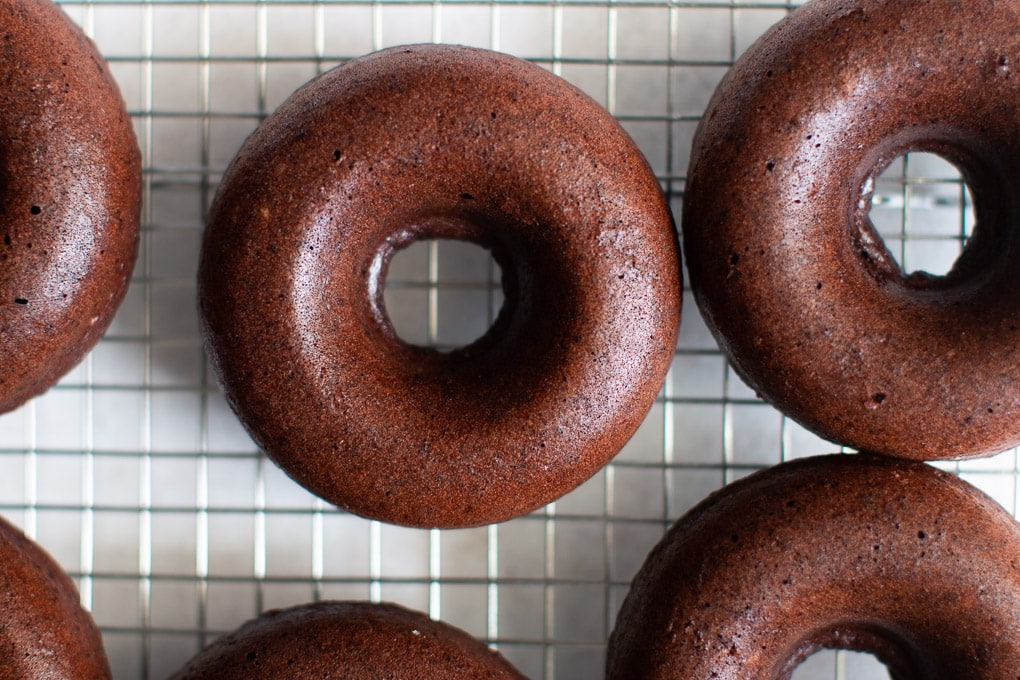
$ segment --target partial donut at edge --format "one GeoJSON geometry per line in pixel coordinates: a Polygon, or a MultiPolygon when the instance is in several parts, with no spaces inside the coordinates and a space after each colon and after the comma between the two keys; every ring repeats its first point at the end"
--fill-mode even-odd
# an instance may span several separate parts
{"type": "Polygon", "coordinates": [[[140,151],[120,91],[103,59],[91,42],[54,3],[45,0],[0,0],[0,165],[0,337],[0,412],[7,412],[46,390],[85,356],[107,328],[125,294],[137,255],[141,197],[140,151]]]}
{"type": "Polygon", "coordinates": [[[398,680],[527,680],[500,655],[459,629],[398,605],[324,601],[266,613],[219,639],[191,660],[169,680],[326,680],[376,680],[383,678],[398,680]]]}
{"type": "Polygon", "coordinates": [[[872,452],[917,459],[961,458],[996,452],[1020,444],[1020,279],[1015,274],[1020,242],[1020,2],[1008,1],[851,0],[808,2],[771,29],[742,56],[717,89],[695,137],[684,201],[684,248],[694,294],[707,323],[738,372],[755,391],[809,429],[836,443],[872,452]],[[867,216],[874,179],[898,155],[915,149],[938,153],[956,164],[973,191],[979,227],[955,267],[946,277],[905,276],[875,232],[867,216]]]}
{"type": "Polygon", "coordinates": [[[203,247],[200,281],[202,326],[210,356],[232,406],[260,447],[298,482],[325,499],[360,515],[413,526],[469,526],[501,521],[529,512],[574,488],[607,463],[634,432],[655,399],[673,355],[679,321],[681,287],[677,235],[662,192],[643,156],[611,116],[579,90],[537,66],[509,56],[476,49],[435,45],[394,48],[349,62],[302,87],[248,140],[228,170],[211,211],[203,247]],[[469,240],[490,249],[503,271],[506,302],[492,329],[477,342],[447,355],[398,340],[382,306],[382,283],[392,253],[416,240],[440,237],[469,240]]]}
{"type": "Polygon", "coordinates": [[[799,663],[823,646],[872,652],[901,680],[1017,680],[1020,669],[1020,526],[999,505],[966,482],[921,463],[862,454],[805,458],[755,473],[714,493],[679,520],[648,556],[621,608],[609,642],[607,680],[641,680],[689,678],[788,680],[799,663]]]}
{"type": "Polygon", "coordinates": [[[91,616],[81,606],[77,589],[71,580],[45,551],[30,540],[19,530],[0,517],[0,678],[18,680],[45,678],[51,680],[108,680],[111,676],[100,633],[91,616]]]}

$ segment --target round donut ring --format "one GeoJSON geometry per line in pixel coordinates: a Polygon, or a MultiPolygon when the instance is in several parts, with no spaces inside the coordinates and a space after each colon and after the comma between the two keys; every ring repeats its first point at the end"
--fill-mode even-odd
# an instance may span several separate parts
{"type": "Polygon", "coordinates": [[[13,679],[92,680],[108,680],[111,676],[99,631],[91,617],[81,606],[75,585],[47,553],[4,520],[0,519],[0,661],[0,677],[13,679]]]}
{"type": "Polygon", "coordinates": [[[105,331],[126,291],[137,252],[140,209],[140,152],[117,86],[95,47],[61,10],[47,0],[0,0],[0,216],[0,344],[5,358],[0,364],[0,412],[10,411],[32,397],[42,393],[83,358],[105,331]]]}
{"type": "Polygon", "coordinates": [[[665,198],[644,158],[611,116],[581,92],[543,69],[506,55],[462,47],[412,46],[378,52],[326,73],[299,90],[249,138],[227,171],[210,214],[200,269],[200,302],[207,347],[231,405],[261,448],[298,482],[324,499],[360,515],[411,526],[467,526],[502,521],[533,510],[574,488],[607,463],[633,433],[652,404],[673,356],[680,311],[679,245],[665,198]],[[503,271],[504,306],[491,330],[471,346],[446,354],[398,340],[383,307],[383,282],[392,253],[416,240],[442,237],[472,241],[490,250],[503,271]]]}
{"type": "Polygon", "coordinates": [[[169,680],[303,680],[307,679],[372,680],[395,678],[402,680],[527,680],[499,654],[455,627],[429,619],[426,615],[391,604],[371,604],[363,602],[320,602],[266,613],[232,633],[222,637],[195,657],[169,680]]]}
{"type": "Polygon", "coordinates": [[[803,459],[759,472],[716,492],[680,519],[649,555],[621,609],[609,643],[607,680],[639,680],[691,678],[788,680],[801,661],[823,647],[870,652],[887,665],[894,678],[936,680],[964,678],[1015,680],[1020,662],[1020,527],[1000,506],[969,484],[921,463],[864,454],[803,459]]]}
{"type": "Polygon", "coordinates": [[[1020,283],[1015,264],[1020,258],[1020,1],[938,0],[821,0],[799,7],[752,46],[720,84],[696,134],[684,204],[683,236],[691,284],[703,314],[737,371],[754,390],[808,428],[830,440],[862,450],[922,460],[960,458],[991,453],[1020,444],[1020,283]],[[957,165],[974,193],[978,228],[950,273],[905,275],[885,247],[868,217],[874,180],[897,156],[916,149],[937,153],[957,165]]]}

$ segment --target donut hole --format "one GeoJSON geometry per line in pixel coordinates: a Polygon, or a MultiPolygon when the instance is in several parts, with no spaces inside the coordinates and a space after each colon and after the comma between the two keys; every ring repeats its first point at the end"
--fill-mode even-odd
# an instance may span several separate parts
{"type": "Polygon", "coordinates": [[[794,654],[783,665],[779,677],[795,680],[811,680],[815,678],[852,678],[856,680],[909,680],[933,676],[932,659],[902,636],[881,624],[858,621],[844,621],[821,629],[802,640],[794,654]]]}
{"type": "Polygon", "coordinates": [[[503,272],[490,251],[472,242],[450,239],[423,239],[396,251],[389,263],[384,284],[383,302],[386,315],[396,334],[405,343],[446,353],[471,345],[486,334],[499,316],[504,301],[503,272]]]}
{"type": "Polygon", "coordinates": [[[927,279],[946,276],[953,268],[973,234],[976,218],[972,193],[958,167],[938,154],[918,151],[900,155],[864,189],[872,189],[869,213],[871,224],[884,243],[886,249],[907,279],[920,284],[927,279]]]}
{"type": "Polygon", "coordinates": [[[889,680],[892,676],[888,668],[871,653],[825,649],[810,656],[794,669],[790,680],[828,680],[832,678],[846,678],[854,680],[889,680]]]}

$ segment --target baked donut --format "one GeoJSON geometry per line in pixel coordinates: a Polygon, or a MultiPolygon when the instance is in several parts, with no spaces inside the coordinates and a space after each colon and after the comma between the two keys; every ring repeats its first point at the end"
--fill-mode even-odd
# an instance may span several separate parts
{"type": "Polygon", "coordinates": [[[257,443],[294,479],[319,496],[358,515],[413,526],[468,526],[507,520],[553,500],[591,476],[623,446],[651,407],[673,355],[680,311],[679,245],[665,198],[643,156],[610,115],[585,95],[545,70],[507,55],[463,47],[428,45],[389,49],[350,62],[306,84],[249,138],[229,167],[210,211],[200,267],[200,313],[209,354],[230,403],[257,443]],[[386,315],[381,292],[392,253],[420,239],[457,238],[489,248],[503,271],[504,306],[491,329],[473,344],[446,354],[400,341],[386,315]]]}
{"type": "Polygon", "coordinates": [[[47,0],[0,0],[0,193],[0,346],[6,359],[0,363],[0,412],[6,412],[46,390],[84,357],[105,331],[126,291],[137,250],[140,209],[140,155],[134,133],[117,86],[95,47],[58,7],[47,0]]]}
{"type": "Polygon", "coordinates": [[[798,664],[821,647],[868,651],[888,666],[893,678],[1016,680],[1020,661],[1020,527],[1000,506],[969,484],[921,463],[869,455],[805,458],[756,473],[716,492],[679,520],[651,553],[635,578],[609,640],[607,679],[699,678],[788,680],[798,664]]]}
{"type": "Polygon", "coordinates": [[[79,596],[74,584],[51,557],[6,521],[0,518],[0,646],[0,678],[15,680],[33,680],[43,678],[55,680],[103,680],[111,677],[100,634],[91,617],[80,605],[79,596]]]}
{"type": "Polygon", "coordinates": [[[503,657],[458,628],[429,619],[426,615],[391,604],[372,604],[365,602],[319,602],[283,610],[270,611],[244,625],[238,630],[219,639],[193,659],[170,680],[302,680],[375,680],[382,678],[401,680],[465,679],[470,680],[526,680],[503,657]]]}
{"type": "Polygon", "coordinates": [[[740,376],[763,397],[818,435],[861,450],[916,459],[961,458],[995,452],[1020,444],[1020,279],[1014,272],[1020,254],[1020,207],[1015,194],[1020,179],[1020,2],[929,0],[820,0],[803,5],[770,30],[740,58],[718,88],[696,133],[684,200],[683,235],[691,284],[701,311],[740,376]],[[974,194],[978,227],[951,271],[947,275],[905,274],[889,253],[868,217],[875,177],[897,156],[915,149],[937,153],[957,165],[974,194]]]}

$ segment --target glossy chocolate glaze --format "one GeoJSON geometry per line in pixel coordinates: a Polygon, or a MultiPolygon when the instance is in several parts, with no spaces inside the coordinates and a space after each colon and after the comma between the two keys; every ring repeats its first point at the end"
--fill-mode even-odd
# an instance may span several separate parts
{"type": "Polygon", "coordinates": [[[84,357],[107,328],[127,288],[137,251],[140,210],[140,154],[133,130],[117,86],[95,47],[58,7],[47,0],[0,0],[0,345],[5,359],[0,363],[0,412],[8,411],[44,391],[84,357]]]}
{"type": "Polygon", "coordinates": [[[626,442],[651,406],[673,355],[680,311],[679,251],[673,223],[660,188],[638,149],[610,115],[578,90],[538,66],[504,55],[463,47],[411,46],[378,52],[328,72],[298,91],[246,143],[230,167],[212,208],[204,243],[200,276],[200,303],[207,348],[231,404],[259,445],[298,482],[325,499],[360,515],[415,526],[464,526],[498,522],[530,511],[574,488],[604,465],[626,442]],[[415,240],[437,237],[464,239],[490,248],[503,270],[506,304],[490,332],[468,347],[446,354],[399,341],[383,309],[382,284],[391,254],[415,240]]]}
{"type": "Polygon", "coordinates": [[[1020,662],[1020,526],[1000,506],[966,482],[921,463],[869,455],[805,458],[753,474],[716,492],[680,519],[649,555],[622,607],[608,649],[608,680],[640,680],[690,678],[788,680],[798,664],[823,646],[871,652],[885,663],[897,680],[1017,680],[1020,662]]]}
{"type": "Polygon", "coordinates": [[[743,55],[713,96],[695,139],[684,206],[683,233],[691,284],[704,317],[741,376],[761,395],[808,428],[830,440],[862,450],[917,459],[960,458],[996,452],[1020,444],[1020,278],[1014,274],[1020,253],[1017,188],[1020,176],[1020,1],[827,0],[807,3],[769,31],[743,55]],[[874,178],[897,156],[912,149],[936,152],[958,165],[975,196],[978,228],[962,257],[947,276],[904,275],[867,219],[874,178]]]}

